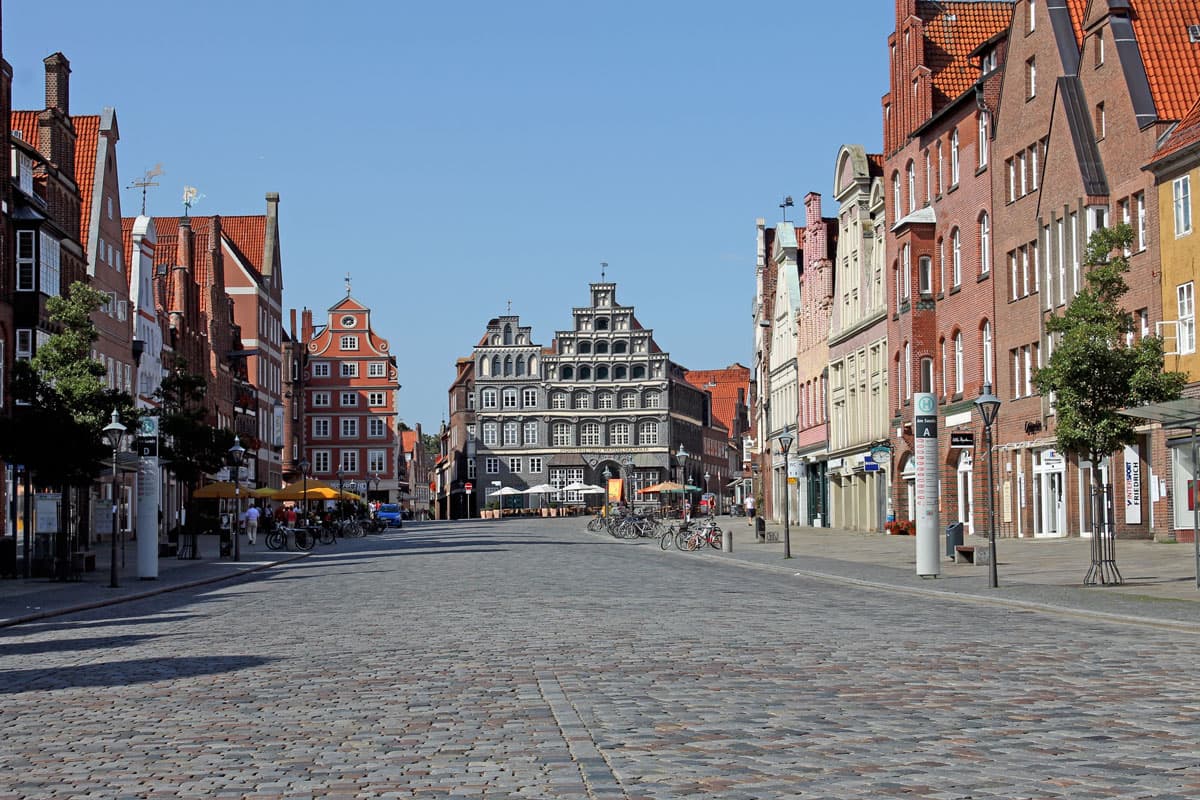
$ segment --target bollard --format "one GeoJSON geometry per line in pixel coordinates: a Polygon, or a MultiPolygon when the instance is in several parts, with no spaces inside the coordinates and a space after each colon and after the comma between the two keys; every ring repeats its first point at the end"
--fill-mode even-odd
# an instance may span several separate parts
{"type": "Polygon", "coordinates": [[[733,534],[732,525],[730,528],[724,531],[722,535],[722,553],[733,553],[733,534]]]}

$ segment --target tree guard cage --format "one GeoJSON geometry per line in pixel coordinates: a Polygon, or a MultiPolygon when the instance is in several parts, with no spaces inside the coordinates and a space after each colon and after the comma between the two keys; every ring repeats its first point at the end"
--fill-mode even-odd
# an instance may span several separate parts
{"type": "MultiPolygon", "coordinates": [[[[1192,398],[1185,398],[1167,402],[1146,405],[1120,411],[1123,415],[1160,423],[1164,429],[1189,429],[1191,433],[1191,452],[1192,486],[1198,486],[1198,446],[1197,431],[1200,426],[1200,399],[1192,398]]],[[[1200,502],[1192,502],[1194,564],[1196,571],[1196,588],[1200,590],[1200,502]]]]}

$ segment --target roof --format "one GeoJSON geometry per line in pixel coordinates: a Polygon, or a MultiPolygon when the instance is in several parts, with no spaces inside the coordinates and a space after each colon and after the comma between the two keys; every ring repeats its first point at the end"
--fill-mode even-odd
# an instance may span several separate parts
{"type": "Polygon", "coordinates": [[[1149,166],[1160,164],[1171,157],[1185,150],[1192,149],[1200,139],[1200,96],[1191,107],[1165,141],[1163,145],[1155,154],[1149,166]]]}
{"type": "Polygon", "coordinates": [[[418,433],[414,430],[405,430],[401,432],[402,452],[415,452],[418,444],[418,433]]]}
{"type": "Polygon", "coordinates": [[[1200,24],[1200,0],[1172,0],[1166,3],[1159,0],[1138,0],[1132,20],[1132,26],[1145,68],[1159,118],[1163,120],[1180,120],[1186,115],[1200,92],[1200,43],[1190,43],[1187,29],[1189,25],[1200,24]]]}
{"type": "Polygon", "coordinates": [[[712,393],[712,414],[730,431],[734,431],[739,399],[739,390],[742,390],[742,403],[748,403],[750,369],[738,363],[725,368],[713,370],[690,370],[685,372],[684,378],[690,385],[712,393]]]}
{"type": "MultiPolygon", "coordinates": [[[[256,279],[261,282],[266,222],[265,215],[221,216],[220,221],[222,238],[235,252],[241,261],[251,268],[256,279]]],[[[159,238],[159,255],[155,256],[158,263],[172,263],[175,256],[174,244],[168,253],[163,245],[164,237],[173,237],[177,235],[180,217],[154,217],[156,233],[159,238]]],[[[197,236],[208,233],[214,217],[210,216],[189,216],[193,233],[197,236]]]]}
{"type": "Polygon", "coordinates": [[[80,192],[80,239],[87,248],[91,217],[91,206],[94,188],[100,124],[100,115],[73,116],[71,117],[77,136],[75,150],[74,176],[80,192]]]}
{"type": "Polygon", "coordinates": [[[943,105],[969,90],[978,79],[978,68],[970,63],[970,54],[981,44],[1009,26],[1013,6],[1011,0],[951,0],[944,2],[921,0],[917,7],[917,13],[924,23],[924,64],[930,71],[933,90],[932,106],[935,113],[943,105]]]}
{"type": "Polygon", "coordinates": [[[882,176],[884,171],[884,158],[883,154],[871,153],[866,154],[869,166],[869,174],[874,177],[882,176]]]}
{"type": "Polygon", "coordinates": [[[35,111],[12,110],[10,120],[10,129],[20,132],[21,139],[35,148],[38,148],[39,137],[38,132],[38,117],[41,112],[35,111]]]}

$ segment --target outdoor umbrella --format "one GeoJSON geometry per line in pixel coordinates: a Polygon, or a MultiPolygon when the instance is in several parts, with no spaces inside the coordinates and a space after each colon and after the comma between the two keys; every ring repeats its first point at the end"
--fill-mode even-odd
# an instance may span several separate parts
{"type": "Polygon", "coordinates": [[[232,499],[239,495],[244,496],[248,496],[250,488],[242,485],[240,492],[236,491],[235,483],[227,482],[215,482],[206,485],[196,490],[193,494],[193,498],[202,499],[232,499]]]}
{"type": "Polygon", "coordinates": [[[660,492],[665,493],[676,493],[685,491],[685,487],[682,484],[674,482],[661,482],[663,483],[654,484],[639,490],[639,494],[644,493],[660,492]]]}
{"type": "MultiPolygon", "coordinates": [[[[559,489],[549,484],[544,483],[542,484],[536,485],[524,490],[523,494],[540,494],[544,495],[558,492],[559,489]]],[[[544,497],[543,498],[543,507],[545,502],[544,497]]]]}
{"type": "Polygon", "coordinates": [[[333,490],[335,497],[337,493],[337,486],[321,480],[311,479],[306,482],[302,481],[296,481],[286,486],[273,495],[273,499],[280,500],[301,500],[305,498],[306,489],[310,492],[309,498],[316,499],[311,490],[321,488],[333,490]]]}
{"type": "Polygon", "coordinates": [[[569,484],[561,488],[561,491],[572,491],[577,492],[586,490],[590,485],[577,481],[569,484]]]}

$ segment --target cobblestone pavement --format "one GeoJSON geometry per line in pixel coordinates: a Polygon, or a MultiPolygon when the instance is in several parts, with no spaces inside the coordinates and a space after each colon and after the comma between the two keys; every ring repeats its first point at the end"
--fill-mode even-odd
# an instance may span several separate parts
{"type": "Polygon", "coordinates": [[[1200,638],[1196,633],[900,593],[721,559],[717,554],[662,553],[654,542],[622,542],[582,531],[578,520],[432,524],[363,540],[224,584],[200,587],[0,630],[1,798],[681,798],[1192,798],[1200,796],[1200,679],[1195,674],[1200,638]]]}

